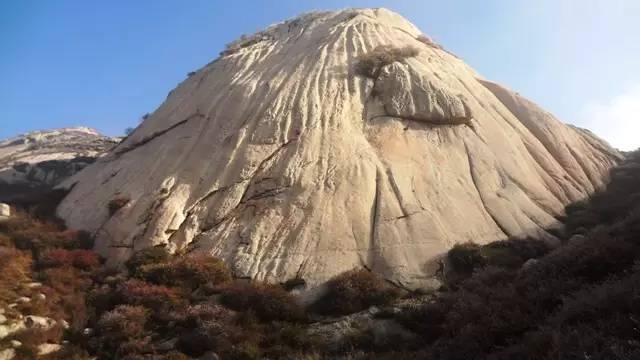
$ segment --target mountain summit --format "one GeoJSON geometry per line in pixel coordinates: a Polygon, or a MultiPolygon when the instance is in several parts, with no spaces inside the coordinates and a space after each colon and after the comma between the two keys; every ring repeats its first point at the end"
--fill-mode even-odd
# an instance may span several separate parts
{"type": "Polygon", "coordinates": [[[163,244],[176,251],[210,254],[229,262],[237,276],[273,281],[301,278],[313,285],[354,267],[366,267],[405,287],[428,285],[442,254],[454,244],[471,241],[478,243],[537,234],[553,242],[549,229],[557,229],[565,205],[585,197],[606,183],[608,171],[621,156],[590,132],[563,124],[549,113],[510,90],[486,80],[457,57],[444,50],[398,14],[385,9],[350,9],[306,14],[231,43],[218,59],[189,75],[141,125],[110,152],[63,184],[72,189],[57,211],[69,226],[96,232],[96,248],[114,264],[123,261],[136,250],[163,244]]]}

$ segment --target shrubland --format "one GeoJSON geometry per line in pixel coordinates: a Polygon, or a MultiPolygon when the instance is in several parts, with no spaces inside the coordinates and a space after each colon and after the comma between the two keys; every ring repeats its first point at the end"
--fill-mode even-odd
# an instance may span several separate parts
{"type": "Polygon", "coordinates": [[[0,348],[12,339],[21,341],[20,358],[35,358],[40,344],[69,342],[48,358],[83,359],[93,355],[100,359],[188,359],[216,355],[223,359],[313,359],[330,358],[363,359],[378,358],[495,359],[640,359],[640,153],[632,153],[621,166],[613,171],[610,185],[590,198],[566,208],[565,233],[558,233],[561,246],[553,246],[547,240],[534,238],[501,240],[486,244],[465,243],[454,246],[446,255],[446,270],[441,274],[442,288],[429,294],[408,293],[364,268],[341,274],[327,282],[325,292],[310,304],[303,303],[293,290],[306,284],[298,277],[282,285],[235,279],[225,263],[207,255],[171,254],[162,246],[136,251],[122,269],[106,269],[100,256],[90,250],[90,235],[65,228],[56,218],[43,216],[45,206],[26,208],[0,226],[0,304],[4,309],[19,296],[28,296],[33,300],[15,305],[11,311],[48,317],[59,321],[51,329],[27,329],[0,341],[0,348]],[[364,316],[372,325],[363,329],[353,325],[337,344],[318,335],[317,326],[351,321],[364,316]],[[398,336],[399,332],[380,334],[379,328],[392,323],[412,336],[398,336]],[[41,282],[41,287],[28,288],[32,282],[41,282]]]}

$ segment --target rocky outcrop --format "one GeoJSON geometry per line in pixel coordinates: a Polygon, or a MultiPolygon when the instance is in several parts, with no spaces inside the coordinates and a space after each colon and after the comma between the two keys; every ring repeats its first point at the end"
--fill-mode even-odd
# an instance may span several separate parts
{"type": "Polygon", "coordinates": [[[170,249],[209,254],[227,260],[237,275],[275,282],[302,277],[310,287],[353,267],[366,267],[404,288],[427,285],[437,268],[437,261],[452,244],[470,241],[482,243],[513,236],[535,235],[555,240],[547,230],[563,226],[557,221],[566,204],[583,198],[606,183],[608,171],[619,159],[619,153],[590,133],[566,125],[512,91],[487,81],[461,60],[427,40],[416,27],[397,14],[382,8],[307,14],[233,43],[218,59],[190,75],[123,143],[62,185],[72,189],[57,211],[69,226],[93,231],[97,237],[96,248],[114,264],[124,261],[134,250],[165,243],[170,249]],[[361,76],[356,70],[358,59],[380,47],[416,48],[403,58],[384,58],[372,76],[361,76]],[[126,199],[118,210],[108,204],[116,199],[126,199]]]}
{"type": "Polygon", "coordinates": [[[91,129],[82,127],[66,128],[47,131],[36,131],[5,140],[0,142],[0,201],[14,201],[33,194],[48,190],[94,161],[99,156],[117,143],[117,139],[103,136],[91,129]]]}
{"type": "Polygon", "coordinates": [[[11,215],[11,209],[9,205],[4,203],[0,203],[0,221],[8,219],[11,215]]]}

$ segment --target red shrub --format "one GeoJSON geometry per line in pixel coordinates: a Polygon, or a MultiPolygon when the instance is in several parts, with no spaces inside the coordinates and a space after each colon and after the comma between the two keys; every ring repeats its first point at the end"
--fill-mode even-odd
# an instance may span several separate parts
{"type": "Polygon", "coordinates": [[[165,286],[150,284],[136,279],[132,279],[123,283],[118,286],[118,292],[124,301],[125,302],[132,305],[143,305],[155,310],[160,309],[168,305],[174,305],[179,302],[179,298],[174,290],[165,286]]]}
{"type": "Polygon", "coordinates": [[[13,302],[15,298],[19,296],[14,290],[16,284],[29,281],[31,269],[32,259],[29,253],[12,248],[6,247],[0,247],[0,304],[13,302]]]}
{"type": "Polygon", "coordinates": [[[59,267],[55,268],[46,269],[39,274],[44,283],[55,290],[58,294],[70,294],[86,290],[92,282],[88,277],[72,267],[59,267]]]}
{"type": "Polygon", "coordinates": [[[202,326],[206,323],[230,321],[232,319],[234,312],[222,306],[214,304],[204,303],[180,308],[170,314],[171,320],[181,327],[192,328],[202,326]]]}
{"type": "Polygon", "coordinates": [[[178,258],[166,263],[147,264],[139,268],[138,275],[148,281],[159,284],[171,286],[178,286],[190,290],[194,290],[200,287],[211,290],[222,284],[227,283],[231,280],[231,273],[227,266],[221,260],[208,256],[191,256],[178,258]]]}
{"type": "Polygon", "coordinates": [[[53,249],[44,252],[40,258],[40,265],[44,267],[64,267],[73,266],[79,269],[86,270],[92,270],[98,268],[101,264],[99,256],[95,252],[88,250],[75,250],[53,249]]]}
{"type": "Polygon", "coordinates": [[[100,358],[121,358],[128,354],[140,352],[149,342],[148,333],[146,329],[149,314],[149,310],[141,306],[136,306],[122,305],[106,313],[101,316],[97,324],[97,343],[98,347],[97,352],[100,358]]]}

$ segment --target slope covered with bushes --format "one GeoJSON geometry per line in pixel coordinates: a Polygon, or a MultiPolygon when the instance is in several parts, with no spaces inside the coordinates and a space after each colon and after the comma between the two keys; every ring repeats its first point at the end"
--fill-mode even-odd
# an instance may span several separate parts
{"type": "Polygon", "coordinates": [[[606,190],[596,194],[586,201],[567,207],[567,227],[563,245],[543,256],[544,248],[535,240],[513,242],[496,257],[495,249],[505,248],[506,242],[493,243],[482,247],[469,245],[455,247],[449,254],[453,269],[449,277],[455,279],[453,286],[442,292],[426,305],[404,310],[399,316],[400,320],[419,334],[426,345],[421,350],[427,357],[452,359],[640,359],[640,200],[640,152],[635,152],[619,167],[613,171],[611,183],[606,190]],[[527,257],[537,259],[521,267],[527,257]]]}
{"type": "Polygon", "coordinates": [[[15,350],[18,358],[36,358],[42,344],[67,344],[44,358],[84,359],[90,356],[108,359],[184,359],[217,356],[223,359],[419,358],[460,359],[640,359],[640,153],[635,152],[613,172],[610,186],[583,202],[568,207],[560,247],[535,238],[502,240],[481,246],[471,243],[459,244],[449,251],[441,276],[443,284],[440,290],[429,294],[410,294],[366,270],[353,270],[328,281],[325,292],[310,304],[305,303],[290,289],[305,285],[299,278],[281,285],[257,283],[235,278],[224,262],[210,257],[170,254],[161,246],[137,252],[121,270],[105,270],[99,256],[91,251],[91,236],[65,228],[48,214],[53,204],[35,205],[0,224],[0,304],[9,318],[33,314],[55,320],[55,324],[46,328],[27,328],[0,339],[0,350],[12,347],[11,339],[22,342],[15,350]]]}

